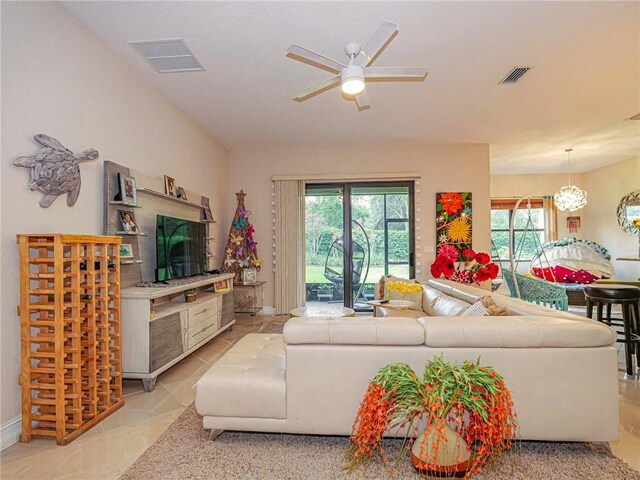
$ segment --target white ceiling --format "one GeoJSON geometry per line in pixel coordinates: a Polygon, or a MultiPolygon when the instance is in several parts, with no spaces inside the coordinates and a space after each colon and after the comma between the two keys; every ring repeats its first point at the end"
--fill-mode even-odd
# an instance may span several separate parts
{"type": "Polygon", "coordinates": [[[95,2],[64,2],[65,7],[228,149],[306,146],[321,147],[374,144],[490,143],[492,173],[547,173],[567,171],[565,148],[573,147],[573,171],[586,171],[640,154],[640,121],[624,121],[640,111],[640,2],[190,2],[95,2]],[[344,59],[343,45],[354,41],[364,44],[383,19],[398,22],[401,31],[374,63],[380,66],[424,65],[430,70],[426,82],[370,83],[368,89],[373,108],[361,112],[335,88],[299,104],[291,99],[294,93],[331,75],[285,56],[287,47],[294,42],[339,60],[344,59]],[[183,38],[205,68],[206,72],[158,74],[128,45],[127,41],[183,38]],[[516,85],[497,85],[513,66],[534,67],[516,85]]]}

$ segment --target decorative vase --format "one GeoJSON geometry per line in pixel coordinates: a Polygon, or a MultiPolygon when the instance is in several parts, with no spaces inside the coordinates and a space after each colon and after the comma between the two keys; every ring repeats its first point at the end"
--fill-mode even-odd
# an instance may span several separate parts
{"type": "Polygon", "coordinates": [[[426,430],[416,438],[412,448],[411,457],[412,463],[419,473],[431,478],[463,478],[470,467],[471,459],[471,453],[469,447],[463,438],[452,428],[444,424],[444,435],[438,435],[436,428],[426,430]],[[427,455],[434,450],[433,444],[436,444],[437,452],[435,461],[427,455]]]}
{"type": "Polygon", "coordinates": [[[190,303],[195,301],[197,297],[197,295],[194,291],[193,293],[186,293],[184,294],[185,300],[186,303],[190,303]]]}

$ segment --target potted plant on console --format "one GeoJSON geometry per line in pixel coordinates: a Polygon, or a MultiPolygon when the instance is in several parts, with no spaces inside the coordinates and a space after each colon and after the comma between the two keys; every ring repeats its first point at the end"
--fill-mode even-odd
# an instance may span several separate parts
{"type": "Polygon", "coordinates": [[[442,357],[437,357],[426,364],[423,377],[419,378],[408,364],[392,363],[382,368],[370,383],[357,414],[347,455],[348,467],[354,469],[378,456],[392,475],[393,471],[382,444],[384,431],[397,427],[406,429],[405,442],[399,454],[410,449],[412,464],[420,473],[437,477],[468,477],[481,471],[484,466],[496,460],[511,447],[512,440],[517,437],[517,422],[511,395],[501,375],[488,366],[480,366],[480,361],[472,362],[466,361],[461,365],[445,362],[442,357]]]}

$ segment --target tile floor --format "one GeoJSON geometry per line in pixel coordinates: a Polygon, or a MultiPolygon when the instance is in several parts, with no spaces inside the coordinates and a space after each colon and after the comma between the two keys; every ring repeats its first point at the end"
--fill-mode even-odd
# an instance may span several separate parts
{"type": "MultiPolygon", "coordinates": [[[[235,342],[246,334],[259,331],[262,326],[275,321],[284,322],[285,318],[238,316],[234,330],[225,332],[159,377],[156,388],[152,393],[145,393],[140,381],[125,380],[125,406],[67,446],[58,447],[48,439],[35,439],[27,444],[16,444],[3,451],[0,458],[0,477],[5,480],[76,479],[89,480],[116,479],[142,454],[194,399],[195,393],[193,386],[206,369],[230,348],[235,342]]],[[[621,375],[620,386],[620,424],[621,440],[610,445],[613,452],[636,469],[640,471],[640,383],[636,380],[624,380],[621,375]]]]}

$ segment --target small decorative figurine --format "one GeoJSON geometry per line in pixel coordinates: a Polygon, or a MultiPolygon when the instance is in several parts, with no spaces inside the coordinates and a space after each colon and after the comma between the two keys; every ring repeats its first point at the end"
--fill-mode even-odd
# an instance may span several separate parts
{"type": "Polygon", "coordinates": [[[15,166],[29,168],[31,169],[31,177],[30,190],[38,190],[44,194],[39,203],[44,208],[49,207],[60,194],[68,193],[67,202],[68,206],[73,206],[76,202],[80,191],[81,181],[79,163],[97,160],[99,155],[98,151],[94,149],[87,149],[76,156],[56,139],[43,134],[34,135],[34,140],[42,146],[35,155],[18,157],[13,163],[15,166]]]}

